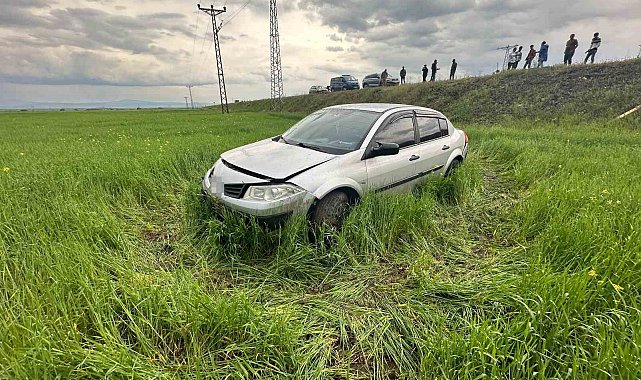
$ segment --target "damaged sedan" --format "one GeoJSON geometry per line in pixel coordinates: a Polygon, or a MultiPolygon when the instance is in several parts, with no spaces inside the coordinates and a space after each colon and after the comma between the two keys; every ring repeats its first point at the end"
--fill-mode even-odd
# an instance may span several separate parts
{"type": "Polygon", "coordinates": [[[393,191],[404,191],[421,182],[430,174],[447,175],[465,160],[468,148],[468,137],[462,130],[456,129],[442,113],[428,108],[406,105],[373,103],[369,104],[348,104],[324,108],[307,116],[281,135],[260,141],[225,152],[203,178],[202,185],[205,194],[224,206],[269,223],[279,222],[294,215],[303,214],[316,224],[340,225],[350,205],[355,204],[366,192],[393,191]]]}

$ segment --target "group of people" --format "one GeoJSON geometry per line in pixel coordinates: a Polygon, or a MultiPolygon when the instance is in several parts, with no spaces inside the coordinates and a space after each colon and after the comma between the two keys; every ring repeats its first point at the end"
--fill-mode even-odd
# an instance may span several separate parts
{"type": "MultiPolygon", "coordinates": [[[[441,69],[438,66],[438,61],[435,59],[431,65],[431,76],[430,81],[435,81],[437,71],[441,69]]],[[[405,84],[406,82],[407,71],[403,65],[399,73],[400,79],[400,84],[405,84]]],[[[450,70],[450,80],[454,79],[454,78],[458,64],[453,58],[450,70]]],[[[423,82],[427,82],[427,77],[430,71],[426,64],[422,67],[422,74],[423,82]]],[[[388,76],[386,69],[381,75],[381,82],[385,83],[388,76]]]]}
{"type": "MultiPolygon", "coordinates": [[[[435,59],[431,65],[431,74],[430,81],[435,81],[437,71],[441,69],[438,66],[438,61],[435,59]]],[[[453,80],[455,75],[458,64],[454,58],[450,68],[450,75],[448,79],[453,80]]],[[[425,64],[422,69],[422,76],[423,82],[427,82],[427,77],[430,71],[430,69],[425,64]]]]}
{"type": "MultiPolygon", "coordinates": [[[[549,46],[546,41],[543,41],[538,51],[534,47],[534,45],[530,45],[530,49],[526,57],[523,69],[530,68],[538,53],[538,63],[537,67],[543,67],[548,58],[548,54],[549,46]]],[[[575,34],[571,34],[569,39],[566,43],[564,54],[564,65],[571,65],[574,54],[579,45],[578,41],[575,37],[575,34]]],[[[601,44],[601,39],[597,31],[593,36],[589,49],[586,52],[584,63],[588,63],[589,58],[593,64],[594,62],[597,51],[601,44]]],[[[523,55],[523,46],[513,48],[508,57],[508,70],[513,69],[517,69],[523,55]]]]}

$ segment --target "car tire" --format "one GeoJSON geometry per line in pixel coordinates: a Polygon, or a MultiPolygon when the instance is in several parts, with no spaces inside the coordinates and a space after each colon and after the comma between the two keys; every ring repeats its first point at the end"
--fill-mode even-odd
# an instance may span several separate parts
{"type": "Polygon", "coordinates": [[[461,164],[461,160],[459,158],[455,158],[450,164],[448,168],[445,173],[445,177],[449,177],[461,164]]]}
{"type": "Polygon", "coordinates": [[[317,202],[311,219],[312,223],[316,226],[319,227],[323,225],[329,226],[337,229],[340,228],[344,220],[350,205],[350,201],[348,195],[342,191],[334,191],[324,197],[317,202]]]}

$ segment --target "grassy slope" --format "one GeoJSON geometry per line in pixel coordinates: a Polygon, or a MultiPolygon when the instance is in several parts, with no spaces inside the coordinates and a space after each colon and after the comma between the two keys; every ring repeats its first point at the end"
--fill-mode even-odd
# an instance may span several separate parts
{"type": "Polygon", "coordinates": [[[534,123],[506,123],[499,127],[466,125],[473,147],[467,163],[451,180],[434,179],[413,194],[369,196],[354,210],[332,249],[308,244],[301,221],[294,221],[283,230],[268,233],[231,217],[219,222],[198,199],[199,178],[221,151],[280,132],[294,121],[292,117],[245,113],[225,117],[202,111],[111,112],[0,114],[0,308],[0,378],[126,378],[224,377],[367,378],[371,377],[476,378],[481,375],[500,377],[640,378],[641,324],[639,284],[641,280],[641,164],[638,126],[631,123],[534,123]]]}
{"type": "MultiPolygon", "coordinates": [[[[385,102],[420,105],[437,109],[450,116],[454,121],[475,122],[507,118],[518,119],[522,118],[550,120],[573,114],[590,117],[614,117],[641,103],[641,58],[628,61],[591,65],[558,66],[532,70],[517,70],[494,75],[450,81],[406,85],[395,88],[377,88],[337,93],[296,96],[284,98],[284,110],[292,112],[309,112],[334,104],[369,102],[385,102]]],[[[269,100],[260,100],[233,105],[233,110],[262,111],[269,110],[269,100]]]]}

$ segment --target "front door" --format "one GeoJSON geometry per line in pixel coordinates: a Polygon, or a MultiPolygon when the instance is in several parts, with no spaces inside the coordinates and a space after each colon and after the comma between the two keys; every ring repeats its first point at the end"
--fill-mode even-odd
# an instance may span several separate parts
{"type": "Polygon", "coordinates": [[[415,184],[416,180],[416,166],[415,162],[420,158],[418,149],[416,143],[416,134],[413,113],[407,112],[399,115],[394,115],[386,125],[382,126],[374,136],[370,144],[370,147],[379,142],[395,143],[399,145],[400,149],[398,154],[390,156],[383,156],[367,158],[365,161],[367,170],[367,191],[384,191],[388,190],[393,191],[405,190],[415,184]]]}

